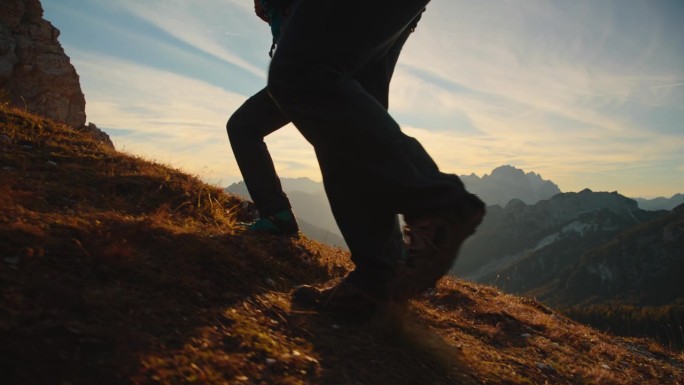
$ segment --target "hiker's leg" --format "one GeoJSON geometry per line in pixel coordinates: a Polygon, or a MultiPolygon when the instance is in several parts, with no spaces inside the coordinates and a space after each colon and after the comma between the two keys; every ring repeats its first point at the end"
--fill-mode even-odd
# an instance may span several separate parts
{"type": "MultiPolygon", "coordinates": [[[[372,234],[390,229],[387,223],[395,220],[394,213],[421,215],[429,211],[436,212],[458,201],[464,192],[462,184],[437,180],[433,171],[426,173],[406,151],[408,141],[383,106],[353,77],[384,57],[395,45],[411,22],[422,10],[427,2],[418,0],[398,3],[389,0],[364,1],[301,0],[291,17],[271,65],[268,90],[284,112],[315,147],[330,202],[341,230],[350,248],[358,272],[371,271],[367,266],[387,264],[384,251],[393,237],[366,236],[368,230],[372,234]],[[379,228],[373,227],[380,223],[386,224],[379,228]]],[[[412,150],[425,152],[420,146],[415,146],[412,150]]]]}
{"type": "MultiPolygon", "coordinates": [[[[357,267],[348,278],[357,287],[369,283],[380,284],[384,281],[381,276],[391,275],[397,260],[403,255],[403,237],[396,213],[366,206],[370,201],[362,196],[350,201],[362,203],[349,205],[345,203],[351,200],[345,188],[332,187],[328,189],[331,206],[339,227],[343,229],[342,233],[347,235],[348,244],[351,250],[357,250],[351,256],[357,267]],[[336,197],[340,191],[348,196],[336,197]],[[369,279],[369,274],[375,278],[369,279]]],[[[401,51],[409,36],[413,31],[420,18],[420,13],[404,31],[384,56],[361,70],[355,77],[362,87],[386,109],[388,108],[390,83],[401,51]]],[[[374,177],[351,173],[345,180],[339,176],[329,183],[338,183],[352,185],[364,185],[363,181],[374,177]]],[[[366,291],[382,291],[383,287],[369,287],[366,291]]],[[[436,171],[436,166],[428,156],[429,161],[436,171]]],[[[320,164],[325,167],[326,162],[320,164]]],[[[364,190],[360,189],[362,195],[364,190]]]]}
{"type": "Polygon", "coordinates": [[[233,152],[248,190],[261,216],[266,217],[291,208],[290,202],[282,189],[280,181],[276,173],[272,159],[264,141],[264,137],[286,125],[289,121],[283,114],[265,90],[260,91],[246,101],[230,118],[227,123],[227,130],[233,152]]]}
{"type": "Polygon", "coordinates": [[[403,239],[396,213],[380,206],[373,200],[367,198],[364,186],[371,182],[368,175],[355,173],[353,169],[340,169],[338,163],[329,161],[325,155],[318,155],[325,188],[335,220],[351,252],[351,258],[355,265],[355,269],[347,278],[350,283],[380,299],[387,298],[387,283],[394,274],[398,259],[403,255],[403,239]]]}
{"type": "MultiPolygon", "coordinates": [[[[358,170],[370,184],[361,186],[365,189],[364,199],[369,199],[374,207],[382,207],[388,211],[409,214],[421,214],[429,211],[436,212],[458,199],[463,192],[462,184],[439,180],[421,170],[406,152],[406,141],[397,124],[383,107],[354,77],[358,73],[387,54],[411,22],[424,8],[427,0],[415,0],[398,3],[390,0],[379,0],[371,2],[364,0],[343,1],[337,0],[301,0],[291,16],[271,65],[268,89],[281,108],[316,149],[320,161],[339,165],[325,168],[333,171],[324,174],[324,180],[337,177],[335,173],[345,169],[358,170]]],[[[358,189],[358,186],[341,186],[343,190],[358,189]]],[[[424,152],[421,147],[414,150],[424,152]]]]}

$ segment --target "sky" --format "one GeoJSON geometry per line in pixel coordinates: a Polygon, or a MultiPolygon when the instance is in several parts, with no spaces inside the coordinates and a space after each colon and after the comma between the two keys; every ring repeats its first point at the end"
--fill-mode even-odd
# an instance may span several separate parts
{"type": "MultiPolygon", "coordinates": [[[[432,0],[418,27],[404,47],[391,85],[390,112],[406,133],[418,139],[445,173],[485,175],[500,165],[511,165],[555,182],[564,193],[589,188],[595,191],[617,191],[630,197],[656,197],[684,193],[684,22],[684,0],[488,0],[432,0]]],[[[86,99],[87,119],[109,134],[117,149],[186,171],[216,185],[225,187],[241,179],[224,127],[228,118],[247,98],[265,86],[271,37],[268,25],[253,15],[253,0],[42,0],[46,18],[61,31],[59,40],[77,70],[86,99]]],[[[321,181],[313,149],[290,124],[265,139],[281,177],[306,177],[321,181]]]]}

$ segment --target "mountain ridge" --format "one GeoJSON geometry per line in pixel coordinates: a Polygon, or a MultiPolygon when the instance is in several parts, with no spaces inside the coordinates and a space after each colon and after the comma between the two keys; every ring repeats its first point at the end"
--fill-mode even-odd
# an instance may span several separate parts
{"type": "Polygon", "coordinates": [[[551,181],[545,180],[539,174],[532,172],[528,172],[509,165],[504,165],[496,168],[489,174],[484,174],[481,178],[474,174],[460,176],[466,187],[470,192],[476,194],[489,205],[494,205],[496,204],[504,206],[512,199],[518,199],[528,204],[533,204],[541,200],[548,199],[561,192],[558,186],[551,181]]]}
{"type": "MultiPolygon", "coordinates": [[[[481,178],[473,174],[461,177],[468,190],[484,199],[489,205],[507,203],[513,199],[522,199],[527,202],[534,203],[542,199],[547,199],[560,192],[558,188],[553,182],[542,179],[541,175],[531,172],[526,173],[522,170],[511,166],[501,166],[494,169],[490,175],[485,175],[481,178]]],[[[302,178],[280,178],[283,189],[289,198],[296,216],[313,227],[304,228],[306,234],[317,240],[325,242],[331,238],[334,246],[346,248],[344,241],[330,209],[322,183],[304,177],[302,178]]],[[[228,192],[237,195],[245,199],[252,199],[243,180],[224,188],[228,192]]]]}
{"type": "Polygon", "coordinates": [[[586,189],[579,192],[561,193],[547,200],[542,200],[530,206],[519,200],[513,199],[504,207],[496,205],[488,207],[488,214],[475,235],[464,244],[462,255],[457,262],[454,271],[458,274],[468,274],[477,267],[505,256],[514,255],[534,249],[546,238],[553,236],[571,223],[581,214],[603,209],[607,210],[620,217],[624,222],[637,224],[644,219],[663,214],[659,212],[648,212],[639,209],[636,201],[614,192],[596,192],[586,189]]]}
{"type": "MultiPolygon", "coordinates": [[[[503,208],[510,204],[515,205],[519,202],[529,205],[533,205],[541,201],[552,200],[557,194],[563,194],[557,185],[551,181],[543,179],[541,175],[534,172],[528,172],[509,165],[504,165],[493,169],[491,173],[479,177],[474,174],[460,176],[468,190],[481,198],[490,206],[499,206],[503,208]]],[[[308,178],[281,178],[281,183],[285,192],[289,197],[296,215],[301,220],[308,223],[304,230],[308,235],[317,240],[340,247],[347,248],[332,214],[322,183],[314,181],[308,178]]],[[[635,201],[640,209],[652,211],[671,210],[679,204],[684,203],[684,194],[676,194],[669,198],[644,199],[640,198],[627,198],[635,201]]],[[[228,192],[237,195],[245,199],[251,199],[243,180],[224,188],[228,192]]],[[[585,189],[579,192],[569,192],[566,194],[581,194],[591,190],[585,189]]],[[[496,212],[499,208],[493,207],[489,210],[496,212]]]]}
{"type": "Polygon", "coordinates": [[[452,273],[481,283],[493,285],[508,293],[533,297],[549,305],[576,315],[581,319],[628,333],[643,335],[649,330],[663,342],[684,347],[684,337],[676,333],[664,334],[657,327],[658,322],[665,322],[675,329],[684,326],[684,292],[681,285],[681,272],[684,267],[684,204],[673,210],[651,211],[640,209],[634,200],[613,192],[596,193],[587,189],[577,193],[563,193],[531,206],[513,199],[505,208],[493,205],[479,230],[465,245],[452,273]],[[614,325],[621,319],[641,326],[628,328],[614,325]],[[638,311],[639,307],[648,308],[654,318],[650,319],[638,311]]]}
{"type": "Polygon", "coordinates": [[[668,198],[664,197],[660,197],[648,199],[644,198],[634,198],[638,203],[641,208],[645,210],[673,210],[678,206],[684,203],[684,194],[678,193],[668,198]]]}

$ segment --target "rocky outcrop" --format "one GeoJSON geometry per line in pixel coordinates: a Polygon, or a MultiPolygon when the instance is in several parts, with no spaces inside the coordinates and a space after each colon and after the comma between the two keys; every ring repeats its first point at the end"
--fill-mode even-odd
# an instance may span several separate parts
{"type": "Polygon", "coordinates": [[[85,98],[81,89],[78,75],[58,40],[60,32],[49,22],[43,19],[43,9],[39,0],[0,0],[0,103],[8,103],[89,133],[97,140],[113,148],[113,144],[108,135],[91,123],[86,126],[85,98]]]}
{"type": "Polygon", "coordinates": [[[96,125],[92,123],[88,123],[88,124],[81,127],[80,130],[88,134],[96,140],[100,142],[105,144],[111,148],[114,148],[114,145],[110,138],[106,133],[99,129],[96,125]]]}
{"type": "Polygon", "coordinates": [[[85,109],[85,99],[80,87],[79,78],[69,58],[65,53],[58,40],[59,30],[43,18],[43,8],[38,0],[1,0],[0,5],[0,85],[5,101],[76,128],[84,126],[86,120],[85,109]]]}

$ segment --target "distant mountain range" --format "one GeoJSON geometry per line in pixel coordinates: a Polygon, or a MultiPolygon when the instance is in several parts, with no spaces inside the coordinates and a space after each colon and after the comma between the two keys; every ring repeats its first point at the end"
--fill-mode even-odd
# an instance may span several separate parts
{"type": "Polygon", "coordinates": [[[672,210],[676,207],[684,203],[684,194],[678,193],[669,198],[659,197],[651,199],[639,198],[633,198],[638,202],[639,207],[645,210],[672,210]]]}
{"type": "Polygon", "coordinates": [[[530,295],[549,302],[552,306],[567,306],[620,300],[635,304],[660,304],[680,298],[684,300],[684,287],[681,283],[681,273],[684,266],[684,204],[672,211],[648,211],[639,208],[636,201],[615,193],[595,192],[584,190],[578,193],[563,193],[530,206],[516,199],[503,208],[497,206],[491,207],[477,233],[467,241],[453,270],[454,274],[497,286],[507,292],[530,295]]]}
{"type": "Polygon", "coordinates": [[[453,271],[455,275],[466,277],[481,283],[494,285],[506,292],[536,298],[579,321],[620,335],[653,337],[666,344],[680,348],[684,346],[683,323],[684,315],[684,203],[671,210],[650,211],[639,208],[636,201],[614,193],[599,193],[586,190],[579,193],[563,193],[530,206],[519,200],[513,200],[504,207],[493,205],[477,233],[465,243],[453,271]]]}
{"type": "MultiPolygon", "coordinates": [[[[508,165],[495,168],[489,175],[485,174],[481,178],[474,174],[460,176],[469,191],[478,195],[490,206],[495,205],[499,207],[490,207],[488,217],[495,217],[500,210],[509,205],[534,205],[541,201],[550,200],[555,196],[562,193],[558,186],[551,181],[543,179],[541,175],[533,172],[528,172],[508,165]]],[[[282,178],[281,183],[293,206],[303,232],[313,239],[329,244],[342,247],[346,246],[332,214],[322,183],[306,178],[282,178]]],[[[647,210],[670,210],[678,204],[684,202],[684,195],[678,194],[670,198],[637,199],[640,208],[647,210]]],[[[226,191],[247,199],[251,199],[243,181],[227,186],[226,191]]],[[[569,215],[574,215],[578,213],[570,210],[569,215]]],[[[493,243],[490,247],[497,246],[493,243]]]]}
{"type": "MultiPolygon", "coordinates": [[[[460,176],[468,190],[478,195],[488,204],[504,204],[513,199],[518,199],[531,204],[543,199],[547,199],[560,192],[559,188],[552,182],[543,180],[541,176],[531,172],[526,174],[523,170],[510,166],[502,166],[493,170],[491,174],[479,177],[474,174],[460,176]]],[[[322,183],[314,181],[308,178],[280,178],[283,189],[292,203],[293,209],[299,220],[303,232],[312,238],[322,242],[342,247],[346,246],[332,214],[322,183]]],[[[225,191],[247,199],[252,199],[243,181],[228,186],[225,191]]]]}
{"type": "Polygon", "coordinates": [[[684,204],[663,216],[659,216],[648,222],[632,227],[620,232],[607,242],[586,251],[550,285],[540,288],[539,294],[549,302],[572,305],[590,303],[620,302],[636,305],[660,306],[684,300],[684,285],[682,281],[684,270],[684,204]]]}
{"type": "Polygon", "coordinates": [[[552,182],[544,179],[540,175],[533,172],[526,173],[521,169],[507,165],[495,168],[489,175],[485,174],[481,178],[473,174],[460,176],[465,185],[467,190],[479,196],[488,205],[492,205],[496,204],[504,206],[512,199],[518,199],[527,204],[533,204],[541,200],[548,199],[561,192],[558,186],[552,182]]]}

